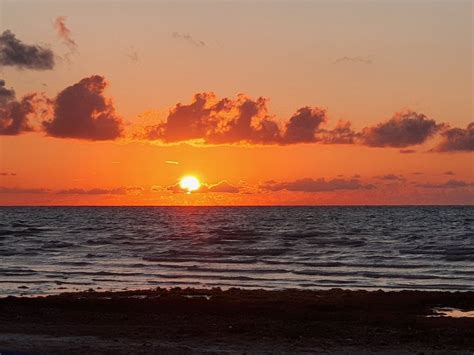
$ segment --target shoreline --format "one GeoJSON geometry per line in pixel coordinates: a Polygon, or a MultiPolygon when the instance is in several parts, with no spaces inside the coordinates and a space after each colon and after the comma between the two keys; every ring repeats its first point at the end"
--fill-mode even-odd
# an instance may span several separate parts
{"type": "Polygon", "coordinates": [[[311,291],[295,289],[275,291],[236,289],[159,288],[146,290],[106,292],[86,291],[47,296],[21,297],[8,296],[0,299],[0,352],[13,351],[40,353],[110,353],[151,352],[180,354],[187,353],[284,353],[326,352],[411,353],[415,352],[434,353],[450,352],[471,354],[474,349],[474,318],[455,318],[439,316],[434,308],[452,308],[467,311],[474,311],[474,291],[376,291],[336,289],[311,291]]]}

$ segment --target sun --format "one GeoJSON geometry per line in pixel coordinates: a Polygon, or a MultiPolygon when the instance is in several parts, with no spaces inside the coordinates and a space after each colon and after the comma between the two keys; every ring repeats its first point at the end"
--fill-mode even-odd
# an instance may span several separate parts
{"type": "Polygon", "coordinates": [[[201,185],[201,184],[197,178],[193,176],[185,176],[180,180],[179,184],[182,189],[187,191],[188,194],[199,189],[201,185]]]}

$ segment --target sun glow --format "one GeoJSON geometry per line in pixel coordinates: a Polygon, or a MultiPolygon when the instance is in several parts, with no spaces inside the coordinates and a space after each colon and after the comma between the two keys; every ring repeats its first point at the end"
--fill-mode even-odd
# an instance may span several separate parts
{"type": "Polygon", "coordinates": [[[201,185],[201,184],[197,178],[193,176],[186,176],[181,179],[179,184],[180,186],[183,190],[187,190],[187,193],[190,193],[199,189],[201,185]]]}

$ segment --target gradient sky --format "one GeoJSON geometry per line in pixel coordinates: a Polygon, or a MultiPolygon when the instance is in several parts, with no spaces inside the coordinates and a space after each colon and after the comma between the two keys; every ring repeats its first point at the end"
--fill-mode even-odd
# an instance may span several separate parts
{"type": "Polygon", "coordinates": [[[18,100],[28,93],[42,92],[53,101],[66,88],[94,75],[102,76],[108,85],[102,95],[112,100],[117,116],[123,120],[123,135],[117,139],[97,140],[59,136],[44,131],[40,121],[53,117],[29,117],[35,131],[0,136],[0,204],[149,205],[198,204],[472,204],[474,200],[474,170],[471,132],[466,128],[472,121],[473,50],[472,1],[143,1],[125,2],[97,1],[0,1],[0,33],[9,30],[25,44],[42,46],[55,52],[55,66],[49,70],[35,70],[7,65],[0,66],[0,76],[8,89],[14,89],[18,100]],[[374,127],[390,120],[400,112],[415,112],[440,125],[422,144],[371,146],[363,134],[352,144],[288,143],[225,142],[221,144],[172,142],[136,135],[146,127],[160,125],[177,104],[190,105],[195,93],[212,92],[219,98],[235,99],[242,92],[250,99],[267,98],[268,117],[283,129],[298,109],[307,106],[326,110],[327,129],[333,129],[339,119],[350,121],[354,132],[362,134],[364,127],[374,127]],[[200,193],[186,194],[173,188],[181,176],[194,173],[207,187],[200,193]],[[465,129],[464,148],[439,150],[448,129],[465,129]],[[54,27],[54,20],[65,15],[65,24],[75,45],[67,44],[54,27]]]}

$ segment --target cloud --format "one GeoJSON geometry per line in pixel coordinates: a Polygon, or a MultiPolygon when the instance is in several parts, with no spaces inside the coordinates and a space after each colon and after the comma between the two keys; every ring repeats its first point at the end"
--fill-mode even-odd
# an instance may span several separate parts
{"type": "Polygon", "coordinates": [[[3,194],[43,194],[51,192],[49,191],[51,190],[40,188],[28,188],[8,187],[0,187],[0,193],[3,194]]]}
{"type": "Polygon", "coordinates": [[[218,182],[217,184],[209,185],[206,192],[223,193],[239,193],[240,191],[239,187],[233,185],[224,180],[225,181],[218,182]]]}
{"type": "Polygon", "coordinates": [[[178,161],[166,160],[165,162],[166,164],[175,165],[179,165],[179,162],[178,161]]]}
{"type": "Polygon", "coordinates": [[[397,113],[389,120],[372,127],[367,127],[363,129],[360,138],[360,143],[372,147],[394,147],[403,148],[409,146],[421,144],[440,130],[442,126],[438,124],[432,119],[427,118],[425,115],[410,111],[397,113]]]}
{"type": "Polygon", "coordinates": [[[218,100],[215,94],[211,92],[195,94],[192,104],[177,104],[170,112],[165,122],[152,126],[146,127],[141,137],[146,139],[159,140],[167,143],[194,140],[198,140],[212,144],[218,144],[244,142],[253,143],[276,143],[281,139],[278,125],[268,117],[266,105],[267,100],[263,98],[253,100],[241,94],[234,100],[226,98],[218,100]]]}
{"type": "Polygon", "coordinates": [[[138,50],[133,47],[131,47],[127,50],[126,55],[128,57],[131,62],[136,63],[139,61],[139,55],[138,50]]]}
{"type": "Polygon", "coordinates": [[[359,136],[359,134],[353,131],[351,122],[339,120],[334,129],[330,130],[321,129],[317,141],[318,141],[324,144],[354,144],[359,136]]]}
{"type": "Polygon", "coordinates": [[[457,128],[453,128],[447,129],[441,133],[442,139],[441,143],[433,151],[442,152],[470,152],[474,151],[474,122],[470,122],[465,129],[457,128]]]}
{"type": "Polygon", "coordinates": [[[326,181],[323,177],[315,180],[311,178],[305,178],[289,182],[283,182],[267,181],[260,185],[261,189],[269,191],[278,191],[283,190],[299,192],[320,192],[342,190],[351,190],[370,189],[374,188],[374,185],[368,184],[363,184],[359,179],[353,179],[347,180],[338,178],[326,181]]]}
{"type": "Polygon", "coordinates": [[[373,56],[353,56],[351,57],[345,56],[339,58],[334,61],[334,64],[345,63],[355,63],[368,64],[372,64],[373,62],[373,56]]]}
{"type": "Polygon", "coordinates": [[[374,178],[382,180],[400,181],[406,180],[405,179],[402,175],[386,174],[387,175],[375,176],[374,178]]]}
{"type": "Polygon", "coordinates": [[[0,80],[0,135],[16,135],[33,130],[33,129],[29,122],[29,116],[33,114],[41,113],[40,107],[44,100],[43,96],[35,93],[26,95],[20,100],[17,100],[13,89],[6,89],[4,80],[0,80]]]}
{"type": "Polygon", "coordinates": [[[18,175],[16,173],[8,172],[0,172],[0,176],[14,176],[18,175]]]}
{"type": "Polygon", "coordinates": [[[185,41],[197,47],[205,47],[206,45],[206,43],[204,41],[195,39],[194,37],[189,34],[183,34],[176,32],[174,32],[170,35],[175,39],[180,39],[185,41]]]}
{"type": "Polygon", "coordinates": [[[238,95],[236,99],[223,98],[219,100],[213,92],[205,92],[194,95],[193,103],[187,104],[179,103],[171,109],[165,121],[159,124],[145,127],[143,132],[137,134],[138,138],[150,140],[159,140],[166,143],[171,143],[189,141],[196,141],[207,144],[230,144],[239,143],[284,145],[302,143],[311,143],[321,141],[328,143],[335,142],[352,142],[354,134],[347,123],[340,124],[333,130],[323,130],[319,127],[327,121],[325,110],[315,107],[302,107],[284,124],[280,124],[269,114],[267,106],[268,100],[262,97],[254,100],[243,94],[238,95]]]}
{"type": "Polygon", "coordinates": [[[112,100],[103,96],[103,92],[108,85],[103,76],[94,75],[83,79],[77,83],[66,88],[58,94],[54,102],[54,117],[48,121],[43,121],[43,126],[46,132],[50,136],[64,138],[71,138],[91,140],[113,140],[122,136],[123,130],[123,124],[121,119],[116,113],[112,100]]]}
{"type": "Polygon", "coordinates": [[[67,27],[66,23],[67,17],[63,16],[60,16],[55,19],[54,23],[54,27],[58,35],[68,47],[71,51],[71,52],[75,52],[77,48],[77,46],[76,42],[72,39],[71,34],[71,30],[67,27]]]}
{"type": "Polygon", "coordinates": [[[423,184],[419,184],[415,185],[418,187],[425,188],[432,188],[436,189],[441,188],[463,188],[470,187],[474,186],[474,182],[467,182],[460,180],[456,180],[452,179],[444,183],[438,184],[433,184],[427,183],[423,184]]]}
{"type": "MultiPolygon", "coordinates": [[[[57,192],[55,192],[59,195],[125,195],[129,192],[129,189],[124,187],[116,187],[118,188],[110,189],[99,189],[101,188],[87,189],[76,188],[61,190],[57,192]]],[[[135,191],[135,187],[130,191],[135,191]]]]}
{"type": "Polygon", "coordinates": [[[286,125],[286,129],[283,135],[282,141],[286,144],[299,143],[309,143],[317,141],[315,135],[321,124],[327,122],[326,111],[318,108],[302,107],[291,117],[286,125]]]}
{"type": "Polygon", "coordinates": [[[456,174],[452,171],[447,171],[442,174],[447,175],[453,176],[456,174]]]}
{"type": "Polygon", "coordinates": [[[6,84],[4,80],[0,79],[0,105],[4,105],[11,101],[15,99],[15,92],[13,89],[9,89],[5,87],[6,84]]]}
{"type": "Polygon", "coordinates": [[[54,57],[54,53],[50,49],[37,45],[29,45],[25,44],[16,38],[14,34],[9,30],[5,30],[0,36],[0,65],[9,66],[13,66],[21,69],[44,70],[53,69],[55,64],[54,57]]]}
{"type": "MultiPolygon", "coordinates": [[[[355,144],[373,147],[387,147],[404,148],[424,143],[446,127],[420,113],[412,111],[405,111],[397,113],[389,120],[364,129],[360,132],[355,132],[350,121],[339,120],[331,130],[325,127],[329,120],[325,109],[306,106],[299,109],[286,121],[278,120],[268,112],[268,99],[261,97],[254,99],[240,93],[236,99],[224,98],[219,100],[213,92],[202,92],[194,95],[193,101],[189,104],[178,103],[169,113],[163,122],[145,127],[134,136],[140,139],[160,141],[166,143],[173,143],[190,141],[202,144],[241,144],[286,145],[306,143],[339,144],[355,144]]],[[[417,153],[414,149],[400,149],[401,154],[417,153]]]]}
{"type": "MultiPolygon", "coordinates": [[[[193,194],[198,193],[240,193],[240,188],[227,182],[228,181],[224,180],[214,184],[202,183],[200,188],[197,190],[192,192],[193,194]]],[[[159,192],[166,192],[164,191],[175,193],[187,193],[187,190],[181,188],[178,182],[177,183],[166,187],[158,186],[156,185],[152,186],[152,191],[159,192]]]]}

